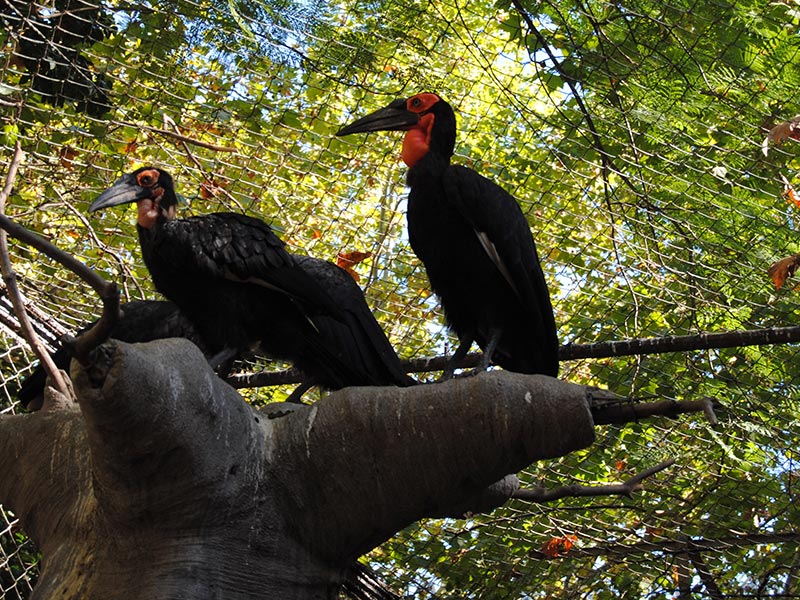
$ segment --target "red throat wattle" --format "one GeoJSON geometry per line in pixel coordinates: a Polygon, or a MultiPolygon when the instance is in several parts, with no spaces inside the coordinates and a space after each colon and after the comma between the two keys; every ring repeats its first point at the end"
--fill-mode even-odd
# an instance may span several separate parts
{"type": "Polygon", "coordinates": [[[140,226],[148,230],[155,225],[161,211],[160,204],[160,200],[163,193],[163,189],[156,190],[154,198],[147,198],[137,201],[138,216],[137,221],[140,226]]]}
{"type": "Polygon", "coordinates": [[[403,161],[409,168],[414,166],[429,150],[430,144],[431,132],[434,121],[434,115],[429,113],[422,116],[417,124],[407,132],[404,138],[401,156],[403,161]]]}

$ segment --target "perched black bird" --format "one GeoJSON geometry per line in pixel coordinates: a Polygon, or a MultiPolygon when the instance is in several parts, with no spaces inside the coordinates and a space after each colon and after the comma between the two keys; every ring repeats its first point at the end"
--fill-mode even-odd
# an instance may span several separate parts
{"type": "Polygon", "coordinates": [[[138,206],[137,228],[143,256],[157,290],[180,307],[214,353],[257,349],[271,357],[290,361],[309,378],[303,390],[314,384],[333,390],[354,385],[410,385],[415,382],[404,373],[397,356],[372,315],[358,286],[334,264],[292,256],[268,225],[258,219],[234,213],[218,213],[182,219],[175,219],[177,200],[171,175],[160,169],[145,167],[124,176],[92,203],[90,211],[135,201],[138,206]]]}
{"type": "Polygon", "coordinates": [[[484,350],[483,369],[493,362],[510,371],[557,376],[559,347],[550,297],[527,221],[514,198],[494,183],[468,168],[450,164],[456,137],[456,120],[451,106],[434,93],[423,93],[404,100],[398,100],[340,130],[337,135],[383,130],[406,130],[401,157],[409,167],[407,182],[410,188],[407,213],[409,239],[413,250],[424,264],[433,290],[440,297],[448,324],[459,337],[460,345],[451,362],[452,366],[465,355],[474,340],[484,350]]]}
{"type": "MultiPolygon", "coordinates": [[[[138,343],[173,337],[181,337],[190,340],[209,356],[206,346],[191,323],[172,302],[160,301],[133,301],[121,305],[121,314],[110,333],[111,338],[130,343],[138,343]]],[[[40,364],[21,384],[17,396],[23,407],[33,410],[40,409],[47,374],[40,364]]],[[[73,351],[68,344],[62,344],[51,356],[58,369],[68,370],[73,351]]],[[[92,322],[80,329],[76,336],[90,329],[96,323],[92,322]]]]}

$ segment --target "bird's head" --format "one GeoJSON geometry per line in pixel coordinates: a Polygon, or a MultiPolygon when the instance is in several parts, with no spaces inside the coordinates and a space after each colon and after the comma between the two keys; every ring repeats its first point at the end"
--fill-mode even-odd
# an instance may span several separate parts
{"type": "Polygon", "coordinates": [[[407,99],[397,100],[383,108],[359,119],[337,132],[337,137],[356,133],[378,131],[407,131],[403,142],[402,159],[410,167],[414,166],[421,158],[430,152],[435,152],[448,160],[455,150],[456,122],[454,113],[449,104],[433,93],[421,93],[407,99]]]}
{"type": "Polygon", "coordinates": [[[178,201],[172,178],[166,171],[150,166],[140,168],[119,178],[112,186],[95,199],[89,208],[89,212],[136,201],[138,208],[138,224],[147,229],[153,226],[160,220],[168,220],[174,218],[178,201]]]}

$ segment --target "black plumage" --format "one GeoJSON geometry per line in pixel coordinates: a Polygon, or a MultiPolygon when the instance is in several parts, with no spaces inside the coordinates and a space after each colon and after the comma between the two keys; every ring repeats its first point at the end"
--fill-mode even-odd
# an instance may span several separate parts
{"type": "MultiPolygon", "coordinates": [[[[208,351],[203,341],[190,321],[183,315],[175,304],[165,301],[134,301],[122,304],[120,316],[110,332],[110,338],[130,343],[141,343],[161,339],[176,337],[186,338],[194,343],[209,357],[208,351]]],[[[17,396],[23,407],[33,410],[40,408],[47,375],[43,367],[39,365],[22,382],[17,396]]],[[[60,369],[68,371],[73,352],[69,344],[62,343],[51,356],[56,366],[60,369]]],[[[81,328],[75,335],[77,336],[89,330],[96,322],[92,322],[81,328]]]]}
{"type": "Polygon", "coordinates": [[[319,313],[314,319],[314,323],[324,338],[336,340],[342,355],[348,357],[348,361],[360,365],[360,370],[371,375],[376,385],[389,384],[405,386],[417,383],[406,374],[391,344],[373,315],[359,286],[347,272],[331,262],[311,257],[295,256],[295,260],[301,269],[320,283],[344,314],[337,317],[324,313],[319,313]]]}
{"type": "Polygon", "coordinates": [[[139,214],[137,226],[143,257],[158,291],[177,304],[196,327],[213,352],[256,350],[274,358],[290,361],[310,379],[307,383],[333,389],[354,385],[410,385],[414,381],[404,374],[397,356],[369,310],[360,289],[318,262],[293,256],[266,223],[251,217],[234,213],[218,213],[181,219],[174,218],[177,198],[171,176],[163,170],[145,167],[122,177],[90,206],[90,211],[136,200],[139,214]]]}
{"type": "Polygon", "coordinates": [[[513,197],[494,183],[470,169],[449,163],[455,147],[456,121],[452,108],[435,94],[425,93],[394,102],[340,130],[337,135],[383,130],[405,130],[402,157],[409,167],[407,182],[410,188],[407,213],[409,241],[414,251],[424,264],[433,290],[440,297],[448,324],[459,337],[460,345],[455,355],[455,361],[464,356],[474,340],[484,351],[484,368],[492,362],[512,371],[556,376],[558,371],[558,340],[550,297],[527,220],[513,197]]]}

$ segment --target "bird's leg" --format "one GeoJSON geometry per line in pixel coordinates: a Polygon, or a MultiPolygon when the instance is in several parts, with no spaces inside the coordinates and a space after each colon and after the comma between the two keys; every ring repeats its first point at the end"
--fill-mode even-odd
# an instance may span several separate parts
{"type": "Polygon", "coordinates": [[[455,352],[447,363],[443,371],[443,374],[439,381],[447,381],[453,377],[455,369],[457,368],[468,352],[472,345],[473,340],[473,336],[459,336],[459,345],[455,352]]]}
{"type": "MultiPolygon", "coordinates": [[[[494,328],[489,331],[489,337],[480,361],[476,367],[464,375],[467,376],[472,376],[486,371],[491,364],[492,358],[502,335],[502,329],[494,328]]],[[[472,338],[460,338],[461,344],[446,367],[445,374],[440,380],[441,381],[448,379],[453,376],[453,371],[466,355],[472,343],[472,338]]]]}
{"type": "Polygon", "coordinates": [[[296,387],[290,395],[284,402],[297,403],[302,403],[301,399],[304,393],[316,384],[313,379],[308,379],[296,387]]]}
{"type": "Polygon", "coordinates": [[[502,330],[498,328],[491,328],[489,334],[490,332],[489,338],[480,361],[474,372],[478,373],[486,371],[490,365],[494,353],[500,340],[502,334],[502,330]]]}

